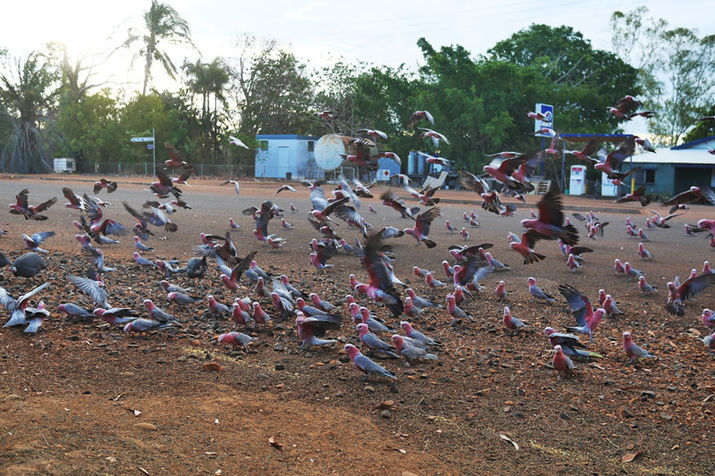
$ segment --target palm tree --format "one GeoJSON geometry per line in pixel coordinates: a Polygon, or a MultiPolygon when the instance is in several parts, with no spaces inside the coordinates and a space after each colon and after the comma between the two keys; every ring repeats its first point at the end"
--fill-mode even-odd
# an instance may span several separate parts
{"type": "Polygon", "coordinates": [[[228,73],[220,58],[216,58],[210,63],[203,63],[199,60],[194,63],[186,62],[183,67],[189,78],[187,83],[192,93],[202,95],[202,113],[201,120],[203,124],[205,133],[205,141],[204,148],[206,152],[212,148],[217,151],[219,147],[218,136],[218,123],[219,119],[218,102],[225,105],[226,99],[224,92],[229,79],[228,73]],[[211,113],[210,97],[213,93],[214,109],[211,113]]]}
{"type": "Polygon", "coordinates": [[[193,43],[190,36],[190,30],[187,22],[179,16],[178,12],[168,4],[160,3],[156,0],[152,0],[151,8],[144,14],[145,30],[143,34],[130,29],[128,38],[122,46],[127,48],[139,41],[141,45],[138,55],[145,58],[145,68],[142,94],[145,95],[154,59],[160,62],[169,76],[174,80],[177,68],[166,52],[160,49],[160,42],[165,41],[172,44],[187,43],[193,47],[193,43]]]}
{"type": "Polygon", "coordinates": [[[46,135],[48,118],[54,109],[59,91],[59,72],[46,62],[44,56],[37,52],[32,52],[24,60],[18,59],[14,65],[15,69],[5,74],[0,74],[0,107],[3,111],[4,122],[9,125],[9,135],[0,139],[5,145],[0,156],[0,169],[21,173],[45,171],[50,168],[49,159],[49,145],[46,135]]]}

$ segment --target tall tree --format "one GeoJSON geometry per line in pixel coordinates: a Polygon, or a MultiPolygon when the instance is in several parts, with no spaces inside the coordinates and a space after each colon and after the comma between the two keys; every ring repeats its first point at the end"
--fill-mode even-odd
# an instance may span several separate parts
{"type": "Polygon", "coordinates": [[[704,113],[712,106],[715,96],[715,35],[699,37],[695,30],[679,27],[671,28],[666,20],[650,18],[647,7],[641,7],[630,12],[613,12],[611,19],[611,31],[614,50],[638,67],[648,108],[656,111],[656,116],[649,121],[649,128],[656,136],[659,142],[669,145],[676,145],[699,116],[704,113]]]}
{"type": "Polygon", "coordinates": [[[162,43],[179,44],[184,43],[193,46],[188,23],[182,19],[176,10],[168,4],[160,3],[156,0],[152,0],[150,9],[144,13],[144,33],[129,29],[128,38],[122,46],[128,48],[139,42],[140,48],[137,54],[145,59],[144,76],[142,94],[146,94],[154,60],[159,61],[168,75],[174,80],[177,72],[177,68],[166,51],[162,49],[162,43]]]}
{"type": "Polygon", "coordinates": [[[216,58],[210,63],[202,63],[199,59],[194,63],[185,62],[183,68],[188,77],[188,85],[191,92],[200,95],[202,100],[202,109],[201,120],[204,133],[204,143],[203,148],[206,156],[211,151],[217,153],[219,149],[219,122],[221,118],[218,108],[218,104],[225,105],[226,101],[225,89],[230,77],[225,66],[220,58],[216,58]],[[211,111],[211,98],[213,94],[213,111],[211,111]]]}
{"type": "Polygon", "coordinates": [[[0,102],[7,113],[12,130],[0,157],[0,168],[14,172],[24,173],[45,171],[51,168],[49,161],[51,143],[46,133],[46,124],[54,110],[59,91],[59,73],[46,60],[45,56],[37,52],[32,52],[27,57],[18,59],[4,72],[0,73],[0,102]]]}
{"type": "Polygon", "coordinates": [[[242,136],[250,140],[258,133],[280,134],[293,133],[307,133],[313,123],[310,113],[311,105],[313,101],[313,87],[305,64],[300,62],[292,53],[280,49],[272,42],[256,48],[254,39],[246,37],[242,53],[237,60],[237,64],[231,68],[231,78],[229,90],[233,92],[232,100],[240,113],[240,123],[236,124],[242,136]]]}

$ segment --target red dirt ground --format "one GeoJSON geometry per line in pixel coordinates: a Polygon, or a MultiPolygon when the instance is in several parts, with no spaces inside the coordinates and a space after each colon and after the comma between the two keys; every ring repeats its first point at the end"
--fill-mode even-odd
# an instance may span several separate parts
{"type": "MultiPolygon", "coordinates": [[[[258,340],[248,354],[219,346],[215,336],[232,329],[229,322],[209,317],[203,303],[188,310],[169,305],[157,284],[160,276],[140,270],[130,258],[134,249],[128,235],[120,245],[103,247],[109,265],[119,269],[106,277],[111,303],[140,309],[147,296],[185,322],[182,329],[126,336],[117,325],[68,321],[55,310],[58,304],[71,300],[91,307],[91,301],[64,281],[66,273],[82,273],[90,259],[79,254],[71,223],[79,213],[62,207],[61,186],[68,185],[78,193],[91,192],[91,183],[75,177],[65,181],[2,177],[0,197],[10,204],[19,190],[28,186],[32,204],[56,195],[61,201],[48,211],[48,222],[31,222],[5,214],[0,225],[10,233],[0,239],[0,249],[13,259],[22,253],[20,234],[54,229],[58,235],[46,241],[48,269],[32,281],[16,277],[3,268],[0,284],[15,296],[48,279],[52,286],[38,295],[53,313],[37,335],[24,335],[21,328],[0,329],[0,469],[5,474],[214,474],[412,474],[713,474],[711,422],[715,389],[713,357],[698,339],[706,335],[698,316],[704,307],[715,307],[715,290],[711,286],[686,305],[686,317],[673,317],[664,310],[665,282],[715,259],[704,237],[685,237],[682,224],[715,215],[713,207],[695,207],[672,221],[672,229],[648,230],[654,261],[646,263],[636,256],[637,241],[624,235],[626,215],[643,227],[649,208],[566,196],[566,212],[592,210],[609,223],[605,237],[590,242],[579,225],[583,244],[593,248],[581,273],[571,274],[554,242],[538,242],[537,250],[547,255],[547,260],[527,267],[506,245],[506,232],[520,232],[519,220],[529,215],[537,196],[512,219],[481,213],[481,228],[471,229],[471,243],[492,242],[494,256],[514,269],[485,278],[486,291],[462,307],[476,318],[455,331],[445,310],[429,311],[412,323],[443,341],[438,362],[406,366],[393,359],[375,359],[399,377],[394,384],[373,377],[365,383],[339,346],[302,352],[291,320],[274,322],[270,330],[252,333],[258,340]],[[562,298],[551,307],[528,298],[526,277],[534,275],[543,289],[556,295],[558,283],[570,283],[595,300],[599,287],[614,295],[625,315],[604,321],[589,348],[604,357],[584,363],[568,378],[559,382],[550,366],[551,348],[541,330],[548,325],[560,330],[574,322],[562,298]],[[655,297],[641,297],[634,282],[613,275],[613,258],[630,261],[661,289],[655,297]],[[506,280],[512,314],[529,323],[528,331],[513,335],[502,330],[501,308],[492,291],[500,279],[506,280]],[[659,359],[628,366],[619,341],[624,330],[659,359]],[[206,370],[208,362],[219,363],[221,371],[206,370]],[[639,452],[634,461],[622,463],[624,457],[639,452]],[[518,452],[500,433],[519,444],[518,452]]],[[[271,196],[277,184],[243,183],[239,198],[231,187],[217,187],[218,181],[203,180],[185,188],[185,199],[194,209],[172,215],[180,230],[163,240],[160,232],[148,242],[160,257],[188,260],[200,231],[224,234],[230,215],[243,227],[232,234],[241,255],[258,248],[257,262],[268,271],[287,274],[297,286],[338,304],[349,291],[347,273],[367,278],[357,259],[342,253],[329,261],[336,266],[323,274],[309,265],[307,243],[316,233],[303,217],[309,208],[307,189],[279,194],[274,200],[286,209],[292,201],[302,212],[285,216],[297,229],[283,230],[273,221],[268,229],[290,240],[283,250],[271,252],[252,237],[252,220],[239,212],[271,196]]],[[[396,275],[421,294],[443,303],[445,292],[433,293],[410,272],[413,264],[433,270],[443,280],[440,262],[449,257],[445,246],[463,242],[444,230],[444,217],[462,227],[462,213],[480,206],[447,202],[430,236],[439,246],[430,252],[407,237],[395,239],[396,275]]],[[[101,197],[114,203],[105,213],[130,227],[132,220],[120,204],[124,199],[137,208],[150,196],[142,179],[120,178],[118,191],[101,197]]],[[[226,291],[213,267],[200,283],[181,277],[171,281],[193,286],[200,298],[211,292],[222,302],[254,294],[245,282],[237,295],[226,291]]],[[[372,198],[377,214],[360,211],[376,227],[410,225],[372,198]]],[[[343,342],[359,342],[347,317],[340,331],[329,334],[343,342]]],[[[440,191],[437,195],[455,201],[474,200],[473,193],[440,191]]],[[[395,326],[385,309],[369,303],[368,307],[395,326]]],[[[339,232],[350,242],[355,233],[342,225],[339,232]]]]}

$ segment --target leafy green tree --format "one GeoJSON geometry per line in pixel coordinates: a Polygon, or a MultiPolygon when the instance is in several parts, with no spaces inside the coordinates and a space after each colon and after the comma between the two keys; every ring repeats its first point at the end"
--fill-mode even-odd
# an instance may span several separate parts
{"type": "Polygon", "coordinates": [[[52,169],[49,160],[52,142],[46,133],[46,126],[54,110],[59,92],[59,73],[46,61],[46,57],[38,52],[32,52],[27,57],[18,59],[4,72],[0,72],[0,103],[6,112],[11,130],[0,156],[0,168],[13,172],[26,173],[30,172],[35,173],[52,169]]]}
{"type": "Polygon", "coordinates": [[[229,158],[241,160],[252,160],[256,145],[255,134],[308,134],[315,123],[311,110],[313,99],[313,86],[305,64],[301,63],[293,54],[277,48],[274,41],[258,46],[254,37],[247,36],[242,39],[241,52],[238,57],[233,59],[229,69],[228,101],[230,110],[237,111],[227,119],[231,134],[236,136],[249,146],[251,150],[233,147],[229,149],[229,158]]]}
{"type": "Polygon", "coordinates": [[[147,86],[151,77],[151,69],[155,60],[159,62],[170,77],[174,80],[178,69],[168,54],[162,47],[162,43],[177,44],[184,43],[193,46],[188,23],[183,19],[174,8],[167,4],[152,0],[150,9],[144,13],[144,32],[140,32],[130,29],[128,33],[128,37],[122,46],[128,48],[137,43],[141,44],[137,54],[145,60],[142,94],[146,96],[147,86]]]}
{"type": "Polygon", "coordinates": [[[54,130],[58,138],[57,155],[65,157],[71,157],[77,159],[77,170],[87,172],[93,172],[95,162],[120,162],[124,157],[124,149],[123,145],[127,140],[119,126],[119,109],[117,103],[110,95],[109,89],[96,94],[85,95],[81,101],[75,101],[66,96],[61,99],[56,120],[54,124],[54,130]]]}
{"type": "MultiPolygon", "coordinates": [[[[704,121],[696,123],[698,124],[686,133],[683,139],[684,143],[712,136],[715,136],[715,121],[704,121]]],[[[704,116],[715,116],[715,104],[706,111],[704,116]]]]}
{"type": "Polygon", "coordinates": [[[165,103],[160,95],[156,94],[137,95],[120,111],[120,129],[123,136],[125,155],[126,162],[143,162],[151,160],[151,153],[145,149],[144,144],[130,144],[129,139],[134,136],[151,136],[153,127],[156,132],[157,143],[156,147],[157,161],[164,156],[162,143],[169,140],[169,115],[165,107],[165,103]]]}
{"type": "Polygon", "coordinates": [[[699,116],[711,108],[715,98],[715,35],[699,37],[696,31],[681,27],[671,28],[666,20],[650,18],[647,7],[641,7],[626,13],[617,11],[612,14],[611,23],[612,42],[615,50],[627,60],[631,60],[638,67],[648,107],[656,112],[656,116],[649,121],[649,128],[656,136],[659,142],[669,145],[676,145],[699,116]]]}
{"type": "Polygon", "coordinates": [[[554,27],[534,24],[528,28],[517,32],[508,39],[498,42],[489,52],[492,58],[520,66],[531,67],[534,78],[548,81],[539,93],[546,96],[537,102],[549,102],[554,105],[556,126],[561,132],[602,133],[611,132],[619,123],[617,119],[606,113],[606,109],[626,94],[639,95],[638,71],[611,52],[594,49],[588,40],[580,33],[567,26],[554,27]]]}

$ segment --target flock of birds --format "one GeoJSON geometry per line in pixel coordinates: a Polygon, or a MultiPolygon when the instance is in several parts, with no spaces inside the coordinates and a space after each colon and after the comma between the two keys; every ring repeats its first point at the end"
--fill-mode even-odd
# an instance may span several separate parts
{"type": "MultiPolygon", "coordinates": [[[[409,288],[393,273],[394,249],[389,242],[408,234],[431,250],[438,244],[429,237],[435,220],[441,216],[437,186],[414,190],[402,174],[403,189],[421,206],[411,206],[391,188],[379,197],[383,205],[393,209],[412,226],[375,229],[359,212],[363,200],[372,198],[371,185],[340,179],[329,198],[320,181],[302,183],[310,189],[311,210],[305,218],[319,235],[310,241],[310,263],[323,273],[333,266],[327,262],[340,251],[354,255],[366,272],[369,280],[362,284],[353,273],[348,276],[350,292],[344,299],[364,352],[405,359],[407,365],[424,360],[437,360],[440,341],[417,330],[411,322],[428,308],[443,309],[409,288]],[[361,297],[386,307],[399,324],[401,334],[356,300],[361,297]],[[338,235],[338,219],[358,232],[353,245],[338,235]]],[[[231,217],[226,234],[199,234],[200,242],[192,248],[196,255],[181,267],[178,262],[147,258],[154,250],[147,244],[154,235],[151,225],[171,234],[179,228],[169,217],[180,209],[190,209],[178,185],[186,185],[193,168],[167,143],[170,159],[156,173],[157,180],[148,186],[155,198],[136,208],[123,201],[124,208],[136,221],[131,228],[135,249],[133,257],[138,266],[156,269],[164,279],[160,282],[168,301],[180,309],[192,307],[203,300],[194,291],[169,282],[174,275],[183,274],[190,279],[204,279],[212,259],[223,286],[230,291],[241,291],[240,280],[250,282],[252,295],[223,304],[209,294],[204,297],[210,314],[232,321],[235,330],[218,336],[218,342],[246,349],[255,338],[240,331],[248,329],[259,330],[275,318],[294,318],[302,348],[335,345],[337,340],[324,338],[329,331],[340,329],[344,321],[341,306],[324,301],[318,294],[299,291],[286,275],[271,276],[256,263],[256,250],[240,257],[230,233],[241,228],[231,217]],[[180,170],[180,177],[170,177],[171,170],[180,170]],[[273,317],[265,310],[272,305],[273,317]]],[[[146,318],[135,309],[111,306],[104,278],[117,270],[106,264],[101,246],[115,246],[131,229],[106,216],[110,204],[96,196],[103,189],[112,194],[118,183],[103,179],[94,185],[94,196],[79,195],[64,186],[65,206],[80,213],[75,237],[89,262],[85,275],[68,274],[65,279],[92,299],[94,310],[70,301],[56,307],[73,319],[100,319],[113,325],[122,324],[124,332],[145,332],[182,326],[182,320],[145,298],[146,318]]],[[[452,317],[450,326],[457,327],[475,319],[462,306],[487,288],[479,283],[489,274],[511,269],[491,255],[492,243],[473,245],[466,243],[448,247],[453,262],[442,261],[445,282],[438,280],[438,273],[414,266],[414,272],[433,293],[445,289],[446,312],[452,317]]],[[[524,266],[546,258],[534,249],[539,240],[557,241],[569,269],[575,273],[586,264],[582,255],[594,249],[579,245],[579,230],[564,213],[559,189],[552,187],[538,202],[538,212],[521,221],[522,234],[508,233],[509,248],[522,256],[524,266]]],[[[556,132],[548,150],[530,154],[499,152],[479,176],[465,171],[460,173],[461,185],[480,194],[482,209],[500,216],[512,216],[517,208],[500,200],[507,193],[521,200],[534,188],[529,179],[537,162],[557,151],[559,138],[556,132]],[[500,193],[489,182],[501,185],[500,193]]],[[[601,357],[588,349],[576,334],[586,334],[590,339],[605,317],[620,314],[615,298],[600,289],[597,307],[585,294],[565,283],[558,287],[576,321],[563,334],[548,326],[544,331],[554,351],[553,366],[560,374],[574,369],[572,358],[587,359],[601,357]]],[[[25,325],[25,332],[36,333],[50,313],[43,300],[30,306],[51,283],[46,282],[15,298],[0,286],[0,302],[11,314],[4,327],[25,325]]],[[[297,192],[291,185],[281,185],[271,198],[242,212],[254,220],[253,237],[272,251],[281,249],[287,240],[268,230],[273,218],[279,218],[283,231],[294,227],[274,200],[280,192],[297,192]]],[[[46,269],[44,242],[56,234],[51,230],[21,236],[27,251],[12,262],[0,252],[0,268],[7,266],[16,277],[32,278],[46,269]]],[[[715,282],[709,263],[705,261],[702,273],[693,270],[687,279],[668,282],[667,311],[683,317],[686,303],[715,282]]],[[[593,143],[572,154],[605,172],[615,181],[629,175],[620,171],[624,158],[633,153],[637,143],[647,150],[650,145],[633,137],[600,160],[589,157],[597,151],[593,143]]],[[[669,227],[668,221],[691,203],[715,204],[715,194],[708,188],[693,187],[663,203],[673,207],[665,218],[656,212],[645,220],[645,229],[669,227]]],[[[365,129],[349,143],[355,150],[345,158],[370,169],[378,157],[400,158],[394,153],[375,151],[375,144],[368,137],[386,139],[383,132],[365,129]]],[[[46,221],[45,211],[58,201],[55,197],[36,206],[30,205],[26,188],[18,193],[9,211],[28,220],[46,221]]],[[[343,348],[357,368],[365,373],[395,379],[396,375],[349,343],[343,348]]],[[[615,258],[615,272],[636,280],[643,295],[658,292],[646,281],[644,273],[615,258]]],[[[573,217],[585,224],[588,239],[595,241],[603,235],[607,224],[590,212],[584,216],[574,212],[573,217]]],[[[645,246],[649,240],[645,230],[626,218],[626,233],[639,239],[638,254],[644,260],[654,259],[645,246]]],[[[623,331],[623,349],[630,362],[654,356],[634,343],[631,333],[623,331]]],[[[685,234],[709,232],[710,247],[715,249],[715,220],[704,219],[695,225],[685,224],[685,234]]],[[[627,118],[639,113],[635,98],[626,97],[610,112],[627,118]]],[[[503,307],[503,323],[506,329],[515,333],[527,325],[503,307]]],[[[528,277],[529,295],[548,304],[557,301],[528,277]]],[[[477,213],[464,214],[460,234],[465,242],[470,238],[466,227],[479,228],[477,213]]],[[[715,330],[715,313],[704,308],[701,320],[711,333],[715,330]]],[[[423,120],[435,123],[428,111],[418,111],[409,120],[408,129],[423,120]]],[[[446,137],[430,129],[422,129],[422,136],[433,141],[436,148],[446,137]]],[[[616,201],[637,200],[645,207],[651,201],[642,192],[616,201]]],[[[501,280],[494,292],[500,301],[507,300],[506,282],[501,280]]],[[[708,349],[715,350],[715,332],[703,339],[708,349]]],[[[446,232],[451,235],[459,231],[446,219],[446,232]]],[[[240,195],[239,180],[227,180],[220,185],[232,184],[240,195]]],[[[432,163],[450,164],[446,159],[434,157],[432,163]]],[[[246,147],[237,139],[231,138],[233,144],[246,147]]],[[[299,213],[292,202],[289,211],[299,213]]],[[[369,212],[377,213],[370,203],[369,212]]]]}

